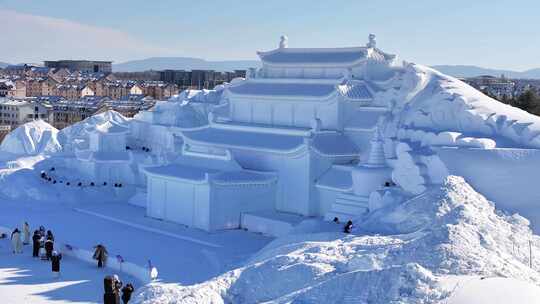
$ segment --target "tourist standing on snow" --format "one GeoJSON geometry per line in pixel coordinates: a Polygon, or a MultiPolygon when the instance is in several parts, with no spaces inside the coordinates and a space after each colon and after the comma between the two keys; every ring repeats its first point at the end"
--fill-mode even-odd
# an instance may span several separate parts
{"type": "Polygon", "coordinates": [[[353,224],[351,220],[349,220],[346,224],[344,228],[344,232],[346,233],[350,233],[352,232],[353,224]]]}
{"type": "Polygon", "coordinates": [[[40,239],[41,241],[41,237],[38,230],[35,230],[33,236],[32,235],[33,247],[33,257],[39,257],[39,250],[41,246],[40,239]]]}
{"type": "Polygon", "coordinates": [[[21,234],[18,228],[15,228],[11,235],[11,240],[13,249],[13,253],[22,253],[22,245],[21,234]]]}
{"type": "Polygon", "coordinates": [[[45,235],[46,235],[44,226],[40,226],[39,228],[39,232],[40,236],[45,237],[45,235]]]}
{"type": "Polygon", "coordinates": [[[62,259],[62,255],[55,251],[52,252],[51,261],[51,267],[54,279],[55,278],[59,278],[60,276],[60,260],[62,259]]]}
{"type": "Polygon", "coordinates": [[[130,283],[129,283],[123,288],[122,289],[122,298],[121,298],[124,304],[128,304],[129,300],[130,301],[132,293],[134,292],[134,288],[132,284],[130,283]]]}
{"type": "Polygon", "coordinates": [[[104,264],[105,264],[107,259],[108,253],[104,245],[99,244],[95,247],[95,251],[93,257],[93,258],[98,261],[98,268],[102,268],[104,264]]]}
{"type": "Polygon", "coordinates": [[[52,240],[54,243],[54,237],[51,230],[48,230],[46,234],[46,238],[52,240]]]}
{"type": "MultiPolygon", "coordinates": [[[[114,279],[114,292],[118,295],[120,295],[120,292],[122,288],[123,284],[121,280],[120,280],[118,275],[114,274],[116,275],[113,275],[114,279]]],[[[119,301],[119,296],[118,299],[119,301]]]]}
{"type": "Polygon", "coordinates": [[[45,242],[44,246],[46,253],[46,259],[49,260],[51,259],[54,248],[54,243],[52,239],[47,239],[45,242]]]}
{"type": "Polygon", "coordinates": [[[23,230],[24,238],[23,245],[28,245],[30,242],[30,227],[28,223],[26,222],[24,222],[23,226],[23,230]]]}

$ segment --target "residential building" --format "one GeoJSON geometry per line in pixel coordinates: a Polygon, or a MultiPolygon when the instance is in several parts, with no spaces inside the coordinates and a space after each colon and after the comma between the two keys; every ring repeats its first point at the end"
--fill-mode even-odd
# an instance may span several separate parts
{"type": "Polygon", "coordinates": [[[76,100],[61,100],[52,104],[52,125],[58,129],[62,129],[70,125],[83,120],[95,114],[104,104],[104,102],[109,99],[107,97],[89,96],[76,100]]]}
{"type": "Polygon", "coordinates": [[[15,80],[14,85],[8,93],[7,97],[16,98],[23,98],[27,96],[27,88],[26,83],[24,80],[19,79],[15,80]]]}
{"type": "Polygon", "coordinates": [[[41,119],[49,122],[49,115],[51,108],[44,104],[26,100],[4,99],[0,101],[0,125],[9,125],[13,129],[20,125],[34,120],[41,119]]]}
{"type": "Polygon", "coordinates": [[[4,97],[8,96],[8,93],[12,90],[13,86],[12,82],[10,81],[1,81],[0,79],[0,97],[4,97]]]}
{"type": "Polygon", "coordinates": [[[150,82],[145,82],[141,84],[142,91],[145,96],[150,96],[157,100],[162,100],[170,98],[174,95],[178,94],[178,86],[174,84],[170,84],[159,81],[148,81],[150,82]]]}

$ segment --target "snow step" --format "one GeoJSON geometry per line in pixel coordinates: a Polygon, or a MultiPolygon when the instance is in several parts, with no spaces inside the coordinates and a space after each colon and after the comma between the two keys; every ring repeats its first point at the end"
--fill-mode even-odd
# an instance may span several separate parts
{"type": "Polygon", "coordinates": [[[352,215],[356,215],[356,216],[364,214],[368,211],[367,207],[360,206],[356,206],[344,204],[334,204],[332,207],[332,211],[352,215]]]}
{"type": "Polygon", "coordinates": [[[368,205],[368,201],[354,201],[345,199],[338,197],[337,197],[335,201],[335,203],[340,204],[354,206],[358,206],[363,207],[368,205]]]}
{"type": "Polygon", "coordinates": [[[363,196],[359,196],[352,193],[342,193],[337,196],[334,203],[333,203],[329,212],[325,216],[325,220],[332,220],[336,217],[340,219],[340,221],[347,221],[367,213],[369,210],[368,202],[368,198],[363,196]]]}
{"type": "Polygon", "coordinates": [[[366,201],[367,203],[368,198],[366,197],[361,196],[353,194],[354,193],[342,193],[337,196],[337,198],[344,200],[353,201],[363,202],[366,201]]]}

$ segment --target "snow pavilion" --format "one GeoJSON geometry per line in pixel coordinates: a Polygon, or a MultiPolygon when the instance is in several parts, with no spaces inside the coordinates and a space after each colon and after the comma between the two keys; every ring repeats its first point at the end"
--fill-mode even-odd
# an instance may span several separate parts
{"type": "Polygon", "coordinates": [[[175,159],[160,166],[142,168],[147,178],[147,214],[152,217],[163,219],[210,231],[248,226],[250,221],[242,220],[246,216],[258,223],[292,216],[323,216],[347,220],[367,210],[369,193],[383,187],[380,171],[385,165],[384,151],[379,145],[372,150],[370,142],[374,138],[378,119],[388,111],[386,105],[375,103],[373,96],[378,90],[378,83],[393,78],[395,57],[376,48],[375,35],[370,35],[368,44],[363,47],[339,48],[288,48],[286,37],[282,37],[278,49],[258,53],[263,68],[250,70],[247,79],[236,80],[220,89],[215,106],[208,114],[208,124],[191,128],[156,123],[156,109],[140,114],[132,123],[132,135],[144,142],[143,133],[157,126],[169,135],[166,153],[175,155],[175,159]],[[361,187],[362,193],[353,190],[353,183],[364,183],[361,176],[368,179],[370,172],[379,177],[375,182],[361,187]],[[354,173],[359,162],[376,162],[367,175],[354,173]]]}

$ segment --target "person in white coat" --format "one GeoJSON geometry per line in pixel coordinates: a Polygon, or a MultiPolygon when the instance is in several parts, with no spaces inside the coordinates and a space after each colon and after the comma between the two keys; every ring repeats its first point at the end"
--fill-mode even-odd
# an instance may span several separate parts
{"type": "Polygon", "coordinates": [[[23,230],[24,238],[23,245],[27,245],[30,244],[30,227],[28,223],[26,222],[24,222],[23,226],[23,230]]]}
{"type": "Polygon", "coordinates": [[[18,228],[15,228],[11,235],[11,240],[13,249],[13,253],[22,253],[22,245],[21,234],[18,228]]]}

